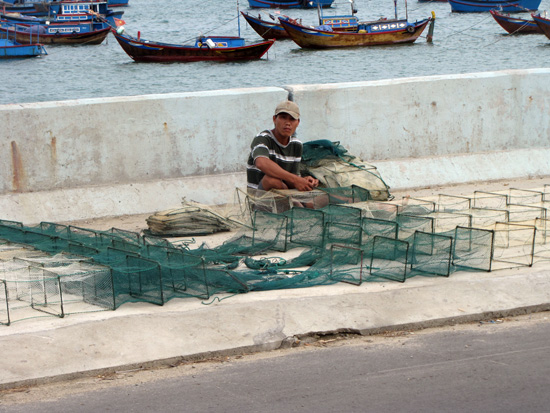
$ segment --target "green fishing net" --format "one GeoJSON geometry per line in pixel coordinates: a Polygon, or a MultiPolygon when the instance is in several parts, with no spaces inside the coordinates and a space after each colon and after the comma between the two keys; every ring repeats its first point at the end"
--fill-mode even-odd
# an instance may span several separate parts
{"type": "Polygon", "coordinates": [[[548,209],[550,202],[550,187],[527,191],[513,189],[502,193],[476,192],[470,196],[437,195],[418,199],[407,197],[400,200],[376,201],[364,187],[353,187],[323,188],[307,193],[288,191],[248,193],[237,191],[237,203],[220,207],[192,205],[232,230],[224,240],[214,245],[199,244],[193,239],[170,239],[113,228],[105,231],[47,222],[30,227],[19,222],[0,220],[0,323],[8,325],[12,322],[42,315],[60,317],[81,312],[113,310],[127,302],[144,302],[161,305],[174,298],[195,298],[206,302],[214,296],[224,297],[254,291],[309,287],[344,282],[352,285],[383,281],[403,282],[412,277],[447,277],[458,271],[490,271],[503,268],[526,267],[550,259],[550,239],[548,209]]]}

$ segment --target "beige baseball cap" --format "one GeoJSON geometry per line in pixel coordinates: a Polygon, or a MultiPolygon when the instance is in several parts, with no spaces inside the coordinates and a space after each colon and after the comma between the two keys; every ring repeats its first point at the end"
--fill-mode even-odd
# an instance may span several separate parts
{"type": "Polygon", "coordinates": [[[300,117],[300,111],[298,106],[296,103],[287,100],[282,102],[278,104],[275,110],[275,116],[276,116],[281,113],[286,113],[293,117],[295,119],[299,119],[300,117]]]}

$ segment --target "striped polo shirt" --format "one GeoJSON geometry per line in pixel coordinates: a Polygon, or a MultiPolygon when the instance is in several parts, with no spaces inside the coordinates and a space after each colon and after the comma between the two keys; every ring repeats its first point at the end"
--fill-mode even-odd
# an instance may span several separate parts
{"type": "Polygon", "coordinates": [[[266,157],[278,164],[283,169],[294,174],[299,175],[302,152],[302,142],[291,136],[289,143],[285,146],[278,141],[270,130],[265,130],[256,135],[251,144],[251,149],[247,164],[247,176],[248,188],[257,189],[265,174],[255,166],[255,162],[258,157],[266,157]]]}

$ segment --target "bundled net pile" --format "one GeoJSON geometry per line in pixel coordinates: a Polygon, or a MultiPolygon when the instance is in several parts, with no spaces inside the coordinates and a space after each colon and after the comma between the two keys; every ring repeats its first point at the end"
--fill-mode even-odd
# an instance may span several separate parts
{"type": "Polygon", "coordinates": [[[405,198],[398,202],[375,200],[365,188],[354,186],[316,190],[308,193],[284,191],[255,194],[238,193],[239,203],[226,208],[228,226],[240,222],[240,228],[230,239],[216,247],[196,246],[186,242],[173,243],[166,239],[113,228],[105,231],[44,222],[36,226],[26,226],[18,222],[0,220],[0,323],[7,325],[14,321],[41,315],[63,316],[80,312],[112,310],[127,302],[138,301],[161,305],[175,297],[192,297],[207,299],[213,295],[241,293],[252,291],[307,287],[342,282],[358,285],[367,281],[389,280],[403,282],[414,276],[447,276],[458,270],[484,271],[530,265],[537,261],[550,259],[550,239],[548,211],[550,204],[550,184],[539,190],[511,189],[505,193],[476,192],[468,197],[445,195],[421,199],[405,198]]]}

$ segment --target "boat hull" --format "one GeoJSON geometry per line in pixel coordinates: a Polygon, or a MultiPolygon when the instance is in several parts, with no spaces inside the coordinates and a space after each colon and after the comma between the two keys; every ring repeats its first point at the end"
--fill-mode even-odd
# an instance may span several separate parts
{"type": "Polygon", "coordinates": [[[45,50],[42,44],[35,43],[33,44],[20,44],[9,41],[5,39],[0,39],[0,59],[13,58],[34,57],[46,54],[45,50]]]}
{"type": "Polygon", "coordinates": [[[256,60],[261,58],[269,49],[273,44],[275,40],[270,40],[263,42],[237,47],[217,48],[210,48],[205,45],[202,47],[160,43],[135,38],[117,33],[113,30],[114,35],[119,44],[126,53],[136,62],[159,63],[184,62],[209,61],[225,61],[256,60]]]}
{"type": "Polygon", "coordinates": [[[407,25],[406,21],[381,21],[370,24],[378,27],[373,27],[380,32],[337,32],[320,30],[307,27],[291,22],[286,19],[280,18],[281,23],[293,41],[303,48],[317,48],[315,49],[346,47],[358,47],[383,45],[409,43],[413,43],[422,33],[428,24],[432,19],[430,18],[420,21],[412,25],[407,25]],[[384,26],[394,26],[396,27],[381,27],[384,26]]]}
{"type": "Polygon", "coordinates": [[[277,40],[290,39],[290,37],[284,28],[280,24],[276,23],[272,23],[252,16],[245,12],[241,12],[241,13],[247,22],[262,38],[266,39],[275,39],[277,40]]]}
{"type": "Polygon", "coordinates": [[[534,20],[542,31],[544,35],[546,35],[550,40],[550,19],[543,17],[539,14],[532,14],[532,16],[534,20]]]}
{"type": "Polygon", "coordinates": [[[278,8],[282,9],[301,8],[317,8],[317,3],[323,8],[331,7],[334,0],[249,0],[249,8],[278,8]]]}
{"type": "Polygon", "coordinates": [[[110,28],[109,26],[96,30],[84,32],[77,32],[63,33],[59,32],[51,33],[42,33],[31,30],[23,30],[23,28],[18,26],[17,28],[9,27],[0,27],[0,31],[6,33],[11,37],[15,36],[16,41],[19,43],[30,43],[38,41],[43,44],[68,45],[90,45],[101,44],[109,34],[110,28]]]}
{"type": "Polygon", "coordinates": [[[495,10],[490,10],[491,14],[497,23],[506,31],[511,34],[543,34],[543,32],[534,20],[530,20],[513,17],[508,15],[504,15],[495,10]]]}
{"type": "Polygon", "coordinates": [[[465,13],[472,12],[488,12],[497,9],[500,11],[508,13],[512,12],[516,13],[532,11],[536,11],[541,3],[541,0],[499,0],[495,1],[483,0],[448,0],[451,7],[452,12],[461,12],[465,13]]]}

